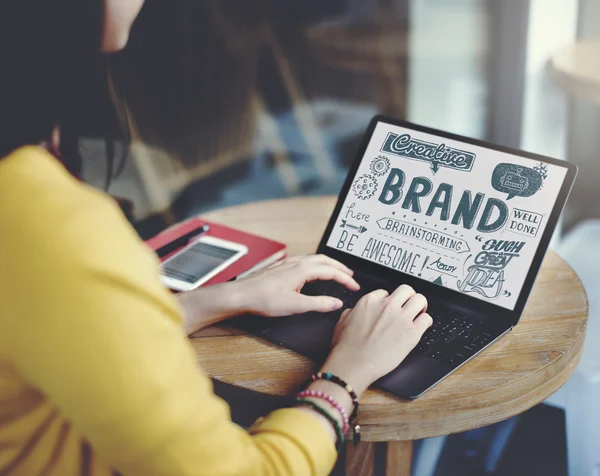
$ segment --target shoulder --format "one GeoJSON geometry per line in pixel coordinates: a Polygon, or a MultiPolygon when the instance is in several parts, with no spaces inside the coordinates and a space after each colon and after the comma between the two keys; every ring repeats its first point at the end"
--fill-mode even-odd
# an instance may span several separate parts
{"type": "Polygon", "coordinates": [[[139,238],[116,203],[107,195],[86,186],[71,177],[60,165],[36,151],[27,151],[25,156],[9,157],[6,162],[0,161],[0,187],[3,191],[3,199],[0,204],[0,301],[6,311],[0,321],[0,349],[3,336],[15,335],[32,325],[52,328],[60,323],[72,323],[83,318],[88,322],[108,322],[126,315],[161,316],[181,325],[181,316],[176,302],[160,283],[157,257],[139,238]],[[15,158],[23,161],[16,163],[15,158]]]}
{"type": "Polygon", "coordinates": [[[0,261],[3,265],[0,271],[0,281],[10,281],[12,286],[23,285],[44,279],[60,279],[67,285],[75,286],[79,283],[69,279],[77,270],[118,275],[123,279],[135,280],[140,275],[153,278],[157,276],[157,260],[138,237],[118,206],[109,196],[77,181],[49,154],[37,147],[26,147],[0,161],[0,188],[3,197],[0,203],[0,227],[3,231],[0,252],[0,261]]]}
{"type": "Polygon", "coordinates": [[[0,226],[8,232],[5,238],[18,241],[24,245],[60,231],[64,223],[81,209],[92,203],[101,201],[96,193],[72,177],[56,159],[40,147],[22,147],[5,158],[0,159],[0,188],[3,198],[0,202],[0,226]]]}
{"type": "Polygon", "coordinates": [[[103,241],[116,233],[127,236],[129,242],[136,241],[136,236],[117,205],[109,196],[86,185],[73,178],[55,158],[39,147],[23,147],[0,161],[0,188],[3,197],[0,203],[0,228],[7,231],[3,235],[3,240],[23,251],[28,246],[40,247],[45,242],[53,242],[55,251],[61,242],[72,251],[93,241],[103,241]]]}

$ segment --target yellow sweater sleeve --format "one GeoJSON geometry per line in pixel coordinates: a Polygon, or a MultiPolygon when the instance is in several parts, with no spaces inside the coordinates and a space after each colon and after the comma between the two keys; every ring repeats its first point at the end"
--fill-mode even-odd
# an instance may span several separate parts
{"type": "Polygon", "coordinates": [[[4,344],[15,367],[29,383],[42,391],[72,422],[76,430],[88,439],[102,461],[128,475],[325,475],[331,471],[336,457],[333,444],[319,422],[309,415],[294,409],[279,410],[256,424],[249,433],[232,423],[227,405],[213,394],[210,381],[197,366],[193,352],[181,325],[180,313],[174,299],[159,283],[156,258],[137,238],[112,201],[61,175],[57,180],[44,218],[37,204],[34,229],[21,219],[11,232],[3,256],[13,269],[10,280],[0,283],[11,287],[10,310],[4,344]]]}

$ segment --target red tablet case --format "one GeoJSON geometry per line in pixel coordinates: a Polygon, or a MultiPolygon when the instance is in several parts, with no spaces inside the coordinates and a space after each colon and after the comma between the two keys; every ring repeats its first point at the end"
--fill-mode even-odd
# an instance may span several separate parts
{"type": "MultiPolygon", "coordinates": [[[[173,241],[191,231],[205,224],[210,225],[210,230],[204,236],[211,236],[246,245],[248,249],[248,253],[223,271],[205,283],[204,286],[225,282],[237,277],[251,270],[261,269],[286,257],[286,246],[282,243],[225,226],[198,218],[193,218],[177,226],[173,227],[146,241],[146,244],[155,250],[173,241]]],[[[161,259],[163,261],[178,251],[175,251],[161,259]]]]}

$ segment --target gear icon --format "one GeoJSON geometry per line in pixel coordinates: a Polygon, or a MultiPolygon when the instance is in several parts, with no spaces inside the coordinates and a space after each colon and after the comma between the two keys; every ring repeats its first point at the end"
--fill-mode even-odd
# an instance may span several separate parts
{"type": "Polygon", "coordinates": [[[362,200],[366,200],[374,196],[377,190],[377,183],[374,177],[366,174],[359,177],[356,181],[353,186],[353,191],[356,197],[362,200]]]}
{"type": "Polygon", "coordinates": [[[547,178],[548,174],[548,168],[546,164],[540,162],[540,163],[533,168],[540,176],[544,181],[547,178]]]}
{"type": "Polygon", "coordinates": [[[373,175],[380,177],[384,175],[389,171],[390,167],[390,162],[388,158],[384,156],[379,156],[372,160],[370,166],[370,170],[373,175]]]}

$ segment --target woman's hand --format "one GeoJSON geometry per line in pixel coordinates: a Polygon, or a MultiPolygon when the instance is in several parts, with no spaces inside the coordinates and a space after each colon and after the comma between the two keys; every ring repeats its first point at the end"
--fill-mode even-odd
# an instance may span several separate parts
{"type": "Polygon", "coordinates": [[[332,350],[323,370],[337,375],[353,386],[358,395],[362,394],[368,386],[397,367],[417,344],[424,333],[433,323],[431,316],[426,313],[427,301],[423,295],[416,293],[410,286],[402,285],[391,294],[384,290],[378,290],[368,294],[361,298],[354,309],[345,311],[340,318],[335,331],[332,350]]]}
{"type": "Polygon", "coordinates": [[[268,317],[277,317],[313,311],[322,312],[330,312],[341,308],[344,304],[339,299],[328,296],[307,296],[299,293],[306,283],[317,280],[334,280],[351,290],[356,291],[360,289],[359,284],[352,277],[353,273],[348,267],[333,259],[323,255],[310,255],[286,259],[233,283],[237,288],[245,304],[247,312],[268,317]]]}
{"type": "Polygon", "coordinates": [[[270,317],[278,317],[312,311],[327,312],[341,308],[343,304],[340,300],[327,296],[306,296],[299,293],[306,282],[317,280],[334,280],[355,291],[361,288],[352,277],[353,272],[344,265],[323,255],[312,255],[286,259],[244,278],[231,282],[204,287],[178,295],[178,299],[184,313],[186,333],[191,334],[203,328],[234,316],[249,313],[270,317]]]}

